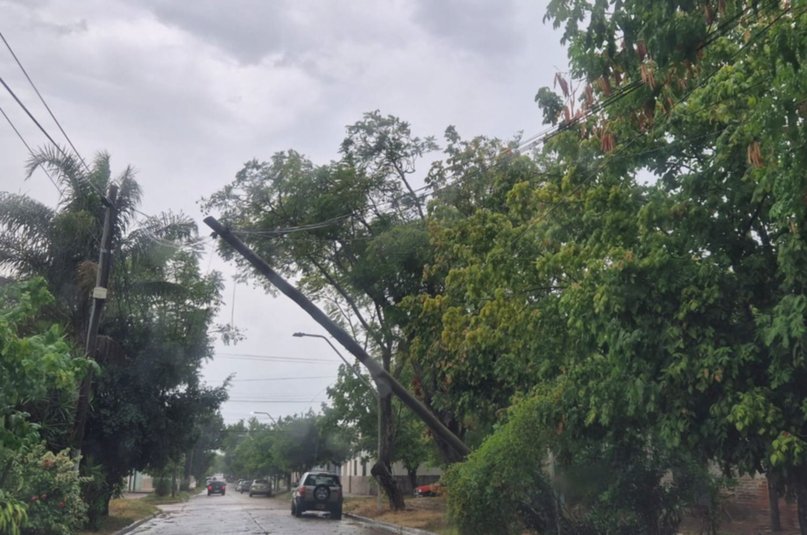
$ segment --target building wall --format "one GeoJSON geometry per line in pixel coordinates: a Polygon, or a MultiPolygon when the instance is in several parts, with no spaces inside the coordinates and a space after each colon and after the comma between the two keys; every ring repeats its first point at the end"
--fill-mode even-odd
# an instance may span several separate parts
{"type": "MultiPolygon", "coordinates": [[[[738,478],[735,485],[725,492],[724,503],[737,514],[752,517],[757,517],[762,524],[769,524],[770,509],[769,504],[767,480],[763,474],[756,474],[752,476],[743,476],[738,478]]],[[[797,506],[795,502],[789,502],[782,498],[778,499],[781,527],[785,530],[798,530],[797,506]]]]}
{"type": "Polygon", "coordinates": [[[145,493],[154,491],[153,478],[149,475],[136,471],[127,477],[126,486],[127,492],[134,492],[138,493],[141,492],[145,493]]]}
{"type": "MultiPolygon", "coordinates": [[[[343,490],[346,495],[378,495],[377,485],[370,472],[375,460],[369,457],[358,456],[343,463],[339,472],[343,490]],[[362,458],[367,459],[362,462],[362,458]]],[[[402,462],[395,462],[392,467],[392,474],[402,492],[410,495],[414,490],[409,480],[407,471],[402,462]]],[[[438,480],[442,474],[442,468],[422,464],[417,471],[417,485],[429,484],[438,480]]]]}

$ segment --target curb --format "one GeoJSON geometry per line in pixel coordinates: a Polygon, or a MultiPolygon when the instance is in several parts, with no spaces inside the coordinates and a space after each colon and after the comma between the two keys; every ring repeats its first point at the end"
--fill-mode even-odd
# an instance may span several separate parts
{"type": "Polygon", "coordinates": [[[138,520],[132,523],[118,531],[113,534],[115,535],[123,535],[132,531],[141,525],[151,520],[161,513],[154,513],[147,517],[138,520]]]}
{"type": "Polygon", "coordinates": [[[395,524],[380,521],[350,513],[345,512],[343,515],[350,518],[396,533],[403,535],[437,535],[432,532],[427,531],[416,528],[406,527],[395,524]]]}

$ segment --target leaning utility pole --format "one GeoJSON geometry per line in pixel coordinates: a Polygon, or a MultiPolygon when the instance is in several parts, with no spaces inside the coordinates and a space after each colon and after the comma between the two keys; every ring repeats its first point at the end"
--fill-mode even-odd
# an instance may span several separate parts
{"type": "Polygon", "coordinates": [[[351,336],[336,324],[301,292],[285,280],[245,244],[211,216],[207,216],[203,221],[248,261],[277,288],[302,308],[362,363],[366,367],[377,384],[383,383],[389,386],[393,393],[419,417],[439,439],[450,445],[462,458],[470,452],[469,448],[436,417],[430,410],[417,399],[364,350],[351,336]]]}
{"type": "MultiPolygon", "coordinates": [[[[111,250],[115,222],[117,214],[116,205],[118,186],[113,184],[109,188],[107,196],[102,199],[105,206],[104,221],[95,286],[92,293],[93,301],[90,316],[85,348],[85,353],[88,358],[96,360],[97,338],[101,314],[107,298],[107,289],[111,268],[112,255],[111,250]]],[[[76,454],[80,456],[89,410],[92,387],[92,372],[88,372],[82,381],[77,404],[76,420],[73,435],[72,445],[76,454]]]]}

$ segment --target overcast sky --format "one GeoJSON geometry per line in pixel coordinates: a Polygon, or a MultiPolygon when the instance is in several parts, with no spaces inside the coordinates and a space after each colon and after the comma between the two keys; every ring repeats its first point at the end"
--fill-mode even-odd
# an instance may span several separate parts
{"type": "MultiPolygon", "coordinates": [[[[322,164],[334,159],[346,125],[358,121],[363,113],[377,109],[409,121],[416,136],[441,135],[447,126],[455,125],[463,138],[481,134],[508,139],[521,131],[527,137],[543,129],[533,95],[567,64],[558,33],[542,23],[544,0],[0,0],[0,29],[84,158],[104,149],[111,154],[114,175],[131,163],[144,190],[142,210],[152,215],[164,210],[181,211],[193,216],[206,234],[196,202],[230,182],[243,163],[253,158],[266,159],[279,150],[293,148],[322,164]]],[[[228,424],[250,416],[251,411],[266,411],[276,418],[320,406],[341,362],[323,340],[292,338],[293,331],[324,332],[284,296],[275,298],[249,286],[232,284],[233,269],[210,253],[202,267],[224,271],[228,281],[221,321],[234,321],[248,337],[236,347],[217,346],[216,357],[205,365],[205,377],[212,385],[235,373],[229,400],[221,410],[228,424]]],[[[7,122],[0,116],[0,190],[23,193],[50,205],[58,203],[58,192],[42,173],[24,181],[27,150],[7,122]]],[[[7,49],[0,42],[0,75],[58,142],[65,143],[7,49]]],[[[31,147],[42,147],[47,141],[1,86],[0,104],[31,147]]]]}

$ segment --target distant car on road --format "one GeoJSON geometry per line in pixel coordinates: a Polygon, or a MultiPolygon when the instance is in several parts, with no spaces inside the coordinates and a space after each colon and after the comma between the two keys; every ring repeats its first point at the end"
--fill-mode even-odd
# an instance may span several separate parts
{"type": "Polygon", "coordinates": [[[264,479],[259,479],[253,481],[249,487],[249,496],[257,495],[262,494],[262,495],[271,496],[271,486],[268,480],[264,479]]]}
{"type": "Polygon", "coordinates": [[[340,520],[342,516],[343,499],[342,488],[338,475],[326,472],[306,472],[301,478],[297,486],[292,493],[291,508],[292,514],[299,517],[306,511],[328,511],[333,519],[340,520]]]}
{"type": "Polygon", "coordinates": [[[226,482],[217,480],[210,480],[207,485],[207,495],[209,496],[213,494],[218,494],[225,495],[226,491],[226,482]]]}
{"type": "Polygon", "coordinates": [[[249,480],[242,479],[237,482],[235,490],[238,492],[243,493],[248,491],[251,483],[249,480]]]}

